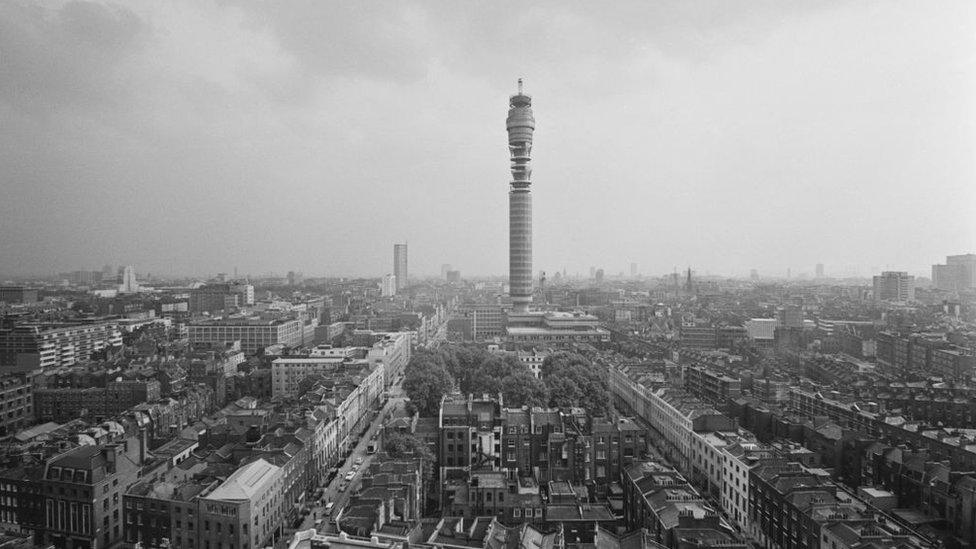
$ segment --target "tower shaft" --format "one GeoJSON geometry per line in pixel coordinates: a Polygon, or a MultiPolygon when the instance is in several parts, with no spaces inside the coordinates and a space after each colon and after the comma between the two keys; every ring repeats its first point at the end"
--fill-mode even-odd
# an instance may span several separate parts
{"type": "Polygon", "coordinates": [[[519,79],[519,93],[510,97],[510,106],[506,123],[510,150],[512,179],[510,183],[509,204],[510,253],[509,257],[510,269],[509,286],[514,312],[526,312],[532,299],[533,288],[532,265],[532,217],[531,186],[531,153],[535,123],[531,107],[531,97],[522,93],[522,83],[519,79]]]}

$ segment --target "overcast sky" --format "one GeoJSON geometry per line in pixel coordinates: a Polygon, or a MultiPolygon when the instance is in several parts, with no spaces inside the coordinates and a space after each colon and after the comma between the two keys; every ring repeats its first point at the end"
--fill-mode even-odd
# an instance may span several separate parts
{"type": "Polygon", "coordinates": [[[142,273],[286,272],[377,276],[392,270],[393,243],[409,241],[411,274],[436,273],[445,262],[467,274],[507,274],[508,155],[504,120],[517,77],[524,77],[537,120],[533,164],[535,269],[588,273],[591,264],[615,274],[637,261],[641,273],[663,273],[690,265],[700,272],[746,275],[812,272],[819,261],[830,275],[886,268],[924,273],[947,254],[976,252],[976,2],[639,1],[635,2],[207,2],[4,2],[0,13],[0,272],[12,274],[100,268],[105,263],[134,265],[142,273]]]}

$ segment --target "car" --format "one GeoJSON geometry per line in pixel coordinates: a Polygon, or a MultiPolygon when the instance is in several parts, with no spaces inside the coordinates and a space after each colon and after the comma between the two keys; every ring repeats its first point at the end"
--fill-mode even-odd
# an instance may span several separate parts
{"type": "Polygon", "coordinates": [[[357,457],[354,462],[355,465],[358,466],[362,464],[364,460],[363,457],[357,457]]]}
{"type": "Polygon", "coordinates": [[[355,471],[349,471],[344,477],[346,481],[348,481],[352,480],[355,476],[355,471]]]}
{"type": "Polygon", "coordinates": [[[326,513],[330,513],[334,507],[334,503],[335,502],[331,501],[327,503],[325,507],[325,511],[326,513]]]}

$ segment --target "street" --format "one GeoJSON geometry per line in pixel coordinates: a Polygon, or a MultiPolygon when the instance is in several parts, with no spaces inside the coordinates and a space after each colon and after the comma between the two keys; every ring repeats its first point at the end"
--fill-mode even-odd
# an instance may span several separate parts
{"type": "MultiPolygon", "coordinates": [[[[360,439],[336,475],[328,485],[324,487],[324,491],[319,501],[310,502],[310,513],[304,520],[299,530],[305,530],[314,526],[317,519],[324,519],[318,526],[319,532],[336,532],[335,527],[330,522],[329,518],[336,515],[346,504],[351,494],[359,484],[361,472],[369,467],[374,455],[367,453],[367,448],[372,437],[378,433],[384,424],[384,418],[398,407],[402,409],[405,400],[400,385],[402,378],[389,388],[390,397],[370,424],[366,432],[360,439]],[[355,470],[355,477],[348,481],[344,480],[347,473],[355,470]],[[333,507],[327,514],[324,505],[333,502],[333,507]],[[358,458],[362,458],[363,462],[357,467],[354,461],[358,458]],[[346,484],[346,489],[340,492],[339,487],[346,484]]],[[[283,537],[286,545],[290,534],[283,537]]]]}

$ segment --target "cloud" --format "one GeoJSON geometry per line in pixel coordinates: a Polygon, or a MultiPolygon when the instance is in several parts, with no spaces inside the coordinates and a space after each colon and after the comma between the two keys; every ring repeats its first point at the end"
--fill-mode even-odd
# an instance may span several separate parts
{"type": "Polygon", "coordinates": [[[36,115],[49,115],[54,111],[73,109],[109,110],[129,98],[131,91],[127,85],[127,64],[141,45],[146,31],[145,25],[134,13],[120,6],[80,1],[69,2],[57,10],[49,10],[32,3],[13,1],[0,4],[0,97],[21,109],[36,115]]]}

